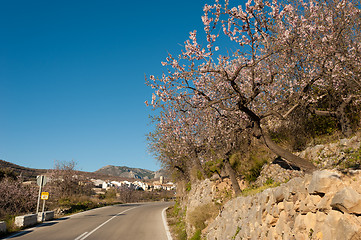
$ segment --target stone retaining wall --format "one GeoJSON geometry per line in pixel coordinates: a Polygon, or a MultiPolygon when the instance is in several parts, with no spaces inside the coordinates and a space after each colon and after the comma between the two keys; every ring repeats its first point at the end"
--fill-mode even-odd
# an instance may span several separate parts
{"type": "Polygon", "coordinates": [[[222,239],[315,239],[339,240],[337,239],[352,240],[361,239],[361,171],[352,171],[345,175],[335,171],[324,170],[315,172],[312,176],[308,175],[302,178],[299,177],[292,179],[278,187],[269,189],[255,195],[246,197],[238,197],[227,202],[214,222],[209,225],[206,231],[207,239],[211,240],[222,239]]]}

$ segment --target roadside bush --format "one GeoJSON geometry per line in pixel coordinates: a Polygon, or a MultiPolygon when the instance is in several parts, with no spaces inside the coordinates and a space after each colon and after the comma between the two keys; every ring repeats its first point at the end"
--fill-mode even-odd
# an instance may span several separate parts
{"type": "Polygon", "coordinates": [[[32,186],[27,186],[22,184],[22,180],[20,178],[12,179],[14,178],[4,177],[0,182],[0,191],[1,195],[0,200],[0,219],[3,220],[7,218],[7,216],[11,216],[24,214],[32,212],[36,209],[37,201],[37,189],[32,186]]]}
{"type": "Polygon", "coordinates": [[[189,239],[192,240],[201,240],[201,234],[202,236],[201,230],[197,230],[194,235],[189,239]]]}
{"type": "Polygon", "coordinates": [[[105,192],[104,197],[105,200],[114,201],[117,197],[117,193],[116,189],[112,188],[113,189],[109,189],[105,192]]]}
{"type": "Polygon", "coordinates": [[[175,205],[168,208],[167,211],[167,218],[169,226],[173,236],[175,236],[175,239],[180,240],[186,240],[188,239],[184,220],[186,212],[186,208],[184,211],[182,208],[179,203],[179,199],[177,199],[175,205]]]}
{"type": "Polygon", "coordinates": [[[99,201],[99,199],[94,197],[84,196],[75,196],[71,197],[68,197],[60,198],[55,206],[59,208],[63,214],[70,214],[88,210],[99,207],[106,206],[108,202],[104,201],[99,201]]]}

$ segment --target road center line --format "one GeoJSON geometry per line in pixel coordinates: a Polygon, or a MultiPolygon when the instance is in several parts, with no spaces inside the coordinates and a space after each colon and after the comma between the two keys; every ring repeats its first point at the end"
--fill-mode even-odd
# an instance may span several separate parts
{"type": "Polygon", "coordinates": [[[121,212],[117,214],[101,224],[90,232],[85,235],[83,234],[74,240],[83,240],[85,239],[100,228],[113,219],[118,216],[137,207],[133,207],[133,208],[128,209],[121,212]],[[83,235],[85,236],[82,236],[83,235]],[[82,238],[79,238],[80,237],[82,238]]]}
{"type": "Polygon", "coordinates": [[[84,232],[84,233],[77,237],[75,240],[80,240],[83,236],[87,234],[89,232],[84,232]]]}

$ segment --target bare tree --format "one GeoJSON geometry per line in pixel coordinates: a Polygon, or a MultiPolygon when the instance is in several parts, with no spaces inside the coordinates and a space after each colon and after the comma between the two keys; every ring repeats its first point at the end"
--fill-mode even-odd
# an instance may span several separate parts
{"type": "Polygon", "coordinates": [[[74,160],[70,161],[56,161],[53,169],[50,173],[51,182],[49,187],[51,192],[57,197],[55,198],[69,197],[77,195],[91,195],[92,191],[91,192],[91,187],[85,184],[85,179],[80,175],[78,173],[75,169],[77,164],[74,160]]]}

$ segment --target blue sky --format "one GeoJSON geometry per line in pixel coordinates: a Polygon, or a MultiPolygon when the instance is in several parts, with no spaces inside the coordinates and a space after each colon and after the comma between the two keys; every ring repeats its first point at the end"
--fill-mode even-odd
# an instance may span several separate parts
{"type": "Polygon", "coordinates": [[[165,69],[161,65],[168,53],[179,53],[182,45],[192,30],[203,31],[201,18],[204,1],[185,0],[181,1],[112,1],[108,0],[98,1],[91,0],[83,1],[44,1],[12,0],[2,1],[0,11],[0,159],[24,166],[35,168],[53,168],[55,160],[62,161],[74,160],[78,163],[77,168],[84,171],[94,171],[106,165],[137,167],[156,170],[160,167],[156,161],[147,151],[146,135],[151,129],[149,117],[152,112],[143,102],[151,99],[151,89],[145,85],[144,74],[160,75],[165,69]]]}

